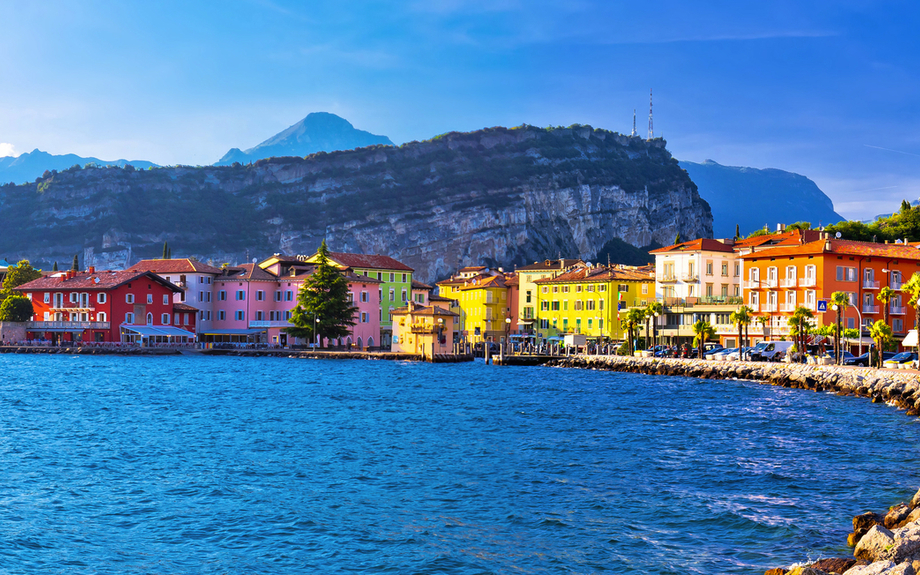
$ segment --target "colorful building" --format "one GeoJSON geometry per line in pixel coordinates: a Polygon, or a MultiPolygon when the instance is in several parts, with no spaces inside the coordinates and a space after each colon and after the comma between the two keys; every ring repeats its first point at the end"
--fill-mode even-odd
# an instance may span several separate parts
{"type": "Polygon", "coordinates": [[[451,311],[458,315],[458,336],[461,342],[474,343],[486,341],[503,342],[512,334],[514,314],[510,306],[511,298],[508,282],[515,278],[514,274],[490,270],[486,268],[465,268],[463,273],[437,283],[440,298],[452,301],[451,311]],[[470,275],[475,270],[477,275],[470,275]]]}
{"type": "Polygon", "coordinates": [[[517,279],[517,322],[521,333],[536,334],[537,316],[537,288],[534,281],[544,279],[551,279],[576,267],[586,265],[581,259],[559,259],[557,260],[548,260],[517,268],[515,272],[517,279]]]}
{"type": "Polygon", "coordinates": [[[643,307],[655,300],[654,293],[655,284],[654,271],[650,266],[638,267],[616,265],[604,266],[579,265],[564,273],[534,281],[537,311],[535,312],[536,332],[542,338],[558,337],[566,334],[579,333],[596,340],[620,340],[625,332],[620,325],[627,309],[633,307],[643,307]]]}
{"type": "Polygon", "coordinates": [[[815,312],[818,325],[833,325],[837,314],[829,303],[825,313],[818,310],[819,302],[829,300],[835,291],[847,293],[850,304],[844,312],[844,328],[861,328],[865,337],[869,325],[885,317],[885,308],[875,297],[883,287],[888,287],[896,293],[888,305],[888,321],[896,339],[902,340],[914,323],[914,310],[908,305],[909,295],[901,291],[901,285],[920,269],[920,250],[911,245],[852,241],[830,238],[826,233],[824,238],[798,245],[777,247],[766,250],[755,250],[742,256],[745,264],[745,304],[752,308],[756,315],[769,318],[768,330],[771,336],[789,336],[787,321],[797,307],[802,306],[815,312]]]}
{"type": "Polygon", "coordinates": [[[450,354],[454,352],[454,334],[458,317],[456,313],[435,305],[429,306],[419,305],[410,301],[406,307],[395,309],[393,315],[393,341],[390,351],[421,354],[429,358],[436,354],[450,354]]]}
{"type": "Polygon", "coordinates": [[[126,271],[147,271],[155,273],[183,289],[174,295],[174,301],[197,309],[197,325],[200,330],[206,331],[212,329],[213,315],[213,281],[223,273],[221,269],[190,258],[180,259],[152,259],[142,260],[131,267],[126,271]]]}
{"type": "Polygon", "coordinates": [[[175,326],[177,317],[183,321],[186,311],[175,309],[174,295],[182,289],[152,272],[130,271],[97,271],[91,267],[86,271],[67,271],[43,277],[22,285],[16,288],[32,301],[34,315],[27,327],[30,339],[42,339],[54,342],[111,342],[134,343],[189,342],[195,339],[194,329],[194,321],[175,326]]]}

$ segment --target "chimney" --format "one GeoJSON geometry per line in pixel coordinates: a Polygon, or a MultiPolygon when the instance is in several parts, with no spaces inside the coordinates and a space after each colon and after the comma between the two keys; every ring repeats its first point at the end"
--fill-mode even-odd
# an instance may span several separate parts
{"type": "Polygon", "coordinates": [[[832,249],[831,243],[828,238],[825,241],[825,251],[829,252],[833,250],[832,249]]]}
{"type": "Polygon", "coordinates": [[[783,223],[778,223],[777,226],[776,231],[779,233],[781,233],[785,231],[785,224],[783,223]]]}
{"type": "Polygon", "coordinates": [[[63,282],[67,280],[67,274],[65,273],[66,274],[62,274],[58,277],[60,277],[60,281],[63,282]]]}
{"type": "Polygon", "coordinates": [[[95,267],[93,266],[89,266],[88,269],[88,273],[90,274],[94,274],[95,272],[95,267]]]}

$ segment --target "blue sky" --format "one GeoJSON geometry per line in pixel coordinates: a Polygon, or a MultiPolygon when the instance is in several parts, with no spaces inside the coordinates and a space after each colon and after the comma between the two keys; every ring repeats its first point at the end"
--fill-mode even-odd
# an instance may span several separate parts
{"type": "Polygon", "coordinates": [[[0,153],[42,150],[112,159],[144,159],[163,164],[210,164],[232,147],[249,148],[316,110],[338,113],[359,128],[386,135],[398,143],[495,125],[566,125],[577,122],[629,133],[636,108],[640,133],[647,133],[648,88],[655,92],[655,129],[678,159],[790,170],[813,178],[846,217],[863,219],[896,208],[902,198],[920,198],[920,72],[919,9],[911,2],[830,1],[826,2],[653,2],[505,0],[441,0],[393,2],[290,2],[279,0],[224,0],[220,2],[59,1],[0,2],[0,153]]]}

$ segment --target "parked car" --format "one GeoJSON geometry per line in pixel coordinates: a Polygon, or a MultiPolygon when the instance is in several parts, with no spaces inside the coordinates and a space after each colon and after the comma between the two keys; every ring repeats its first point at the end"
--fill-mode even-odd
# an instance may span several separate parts
{"type": "MultiPolygon", "coordinates": [[[[849,358],[845,357],[844,360],[844,365],[850,365],[868,367],[870,359],[870,352],[867,352],[861,355],[849,358]]],[[[883,352],[882,362],[883,362],[892,358],[897,354],[894,352],[883,352]]]]}
{"type": "Polygon", "coordinates": [[[753,361],[778,361],[785,357],[786,352],[793,346],[793,342],[789,341],[763,341],[758,343],[750,353],[750,359],[753,361]]]}
{"type": "Polygon", "coordinates": [[[721,361],[725,361],[730,354],[734,352],[737,352],[738,348],[724,348],[714,352],[710,355],[713,360],[721,361]]]}
{"type": "Polygon", "coordinates": [[[895,369],[905,367],[908,365],[912,365],[918,358],[917,354],[912,352],[902,352],[897,354],[888,360],[883,362],[883,366],[886,368],[893,368],[895,369]]]}
{"type": "MultiPolygon", "coordinates": [[[[846,365],[848,360],[855,360],[857,356],[853,355],[850,351],[843,351],[841,355],[842,360],[842,364],[846,365]]],[[[834,351],[828,351],[826,355],[832,359],[836,359],[836,355],[834,351]]]]}
{"type": "Polygon", "coordinates": [[[704,347],[704,351],[703,351],[705,359],[713,359],[713,355],[725,349],[721,344],[707,343],[704,347]]]}

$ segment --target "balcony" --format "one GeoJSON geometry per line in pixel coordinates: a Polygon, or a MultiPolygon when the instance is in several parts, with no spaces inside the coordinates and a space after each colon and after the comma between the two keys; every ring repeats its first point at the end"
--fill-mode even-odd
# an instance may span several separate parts
{"type": "Polygon", "coordinates": [[[287,327],[292,327],[292,324],[290,322],[283,320],[270,321],[266,320],[257,320],[249,322],[249,328],[264,328],[287,327]]]}
{"type": "Polygon", "coordinates": [[[872,290],[879,289],[879,285],[880,285],[878,281],[870,280],[864,280],[863,283],[863,289],[872,290]]]}
{"type": "Polygon", "coordinates": [[[744,289],[760,289],[761,287],[761,283],[758,279],[754,281],[746,281],[742,282],[742,285],[744,289]]]}
{"type": "Polygon", "coordinates": [[[816,287],[817,282],[815,277],[803,277],[799,282],[799,287],[816,287]]]}
{"type": "Polygon", "coordinates": [[[52,305],[50,309],[53,311],[59,311],[64,312],[75,311],[90,312],[96,309],[87,302],[85,306],[78,302],[65,302],[60,305],[52,305]]]}
{"type": "Polygon", "coordinates": [[[793,288],[797,287],[797,278],[788,278],[780,280],[780,284],[779,284],[781,288],[793,288]]]}
{"type": "Polygon", "coordinates": [[[779,305],[779,311],[786,313],[793,313],[798,306],[794,303],[783,303],[779,305]]]}
{"type": "Polygon", "coordinates": [[[678,278],[672,274],[664,274],[656,280],[660,283],[676,283],[678,280],[678,278]]]}
{"type": "Polygon", "coordinates": [[[768,304],[763,304],[761,312],[765,313],[772,313],[777,311],[777,304],[773,304],[767,303],[768,304]]]}
{"type": "Polygon", "coordinates": [[[429,324],[417,323],[410,326],[411,333],[416,334],[434,334],[438,333],[439,328],[437,326],[429,324]]]}
{"type": "Polygon", "coordinates": [[[748,304],[748,307],[755,313],[760,311],[760,305],[758,304],[748,304]]]}
{"type": "Polygon", "coordinates": [[[110,322],[70,321],[31,321],[26,323],[26,329],[32,331],[53,330],[60,331],[64,330],[69,331],[94,330],[106,330],[110,329],[110,322]]]}
{"type": "Polygon", "coordinates": [[[906,313],[906,308],[902,306],[897,306],[891,305],[890,308],[890,314],[893,315],[905,315],[906,313]]]}
{"type": "Polygon", "coordinates": [[[863,305],[862,308],[862,313],[867,314],[878,314],[880,309],[879,306],[867,305],[863,305]]]}
{"type": "Polygon", "coordinates": [[[693,273],[688,273],[683,275],[682,280],[687,283],[695,283],[699,282],[699,278],[697,274],[693,273]]]}
{"type": "Polygon", "coordinates": [[[902,282],[898,281],[892,280],[889,286],[891,290],[897,291],[901,290],[903,285],[902,282]]]}

